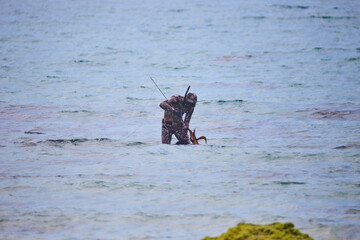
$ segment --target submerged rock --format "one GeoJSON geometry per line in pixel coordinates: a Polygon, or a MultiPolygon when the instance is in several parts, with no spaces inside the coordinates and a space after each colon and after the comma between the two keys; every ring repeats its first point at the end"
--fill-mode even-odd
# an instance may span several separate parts
{"type": "Polygon", "coordinates": [[[268,225],[259,225],[244,223],[240,223],[235,227],[230,228],[226,233],[224,233],[217,237],[206,237],[202,240],[264,240],[314,240],[307,234],[302,234],[299,230],[295,229],[293,223],[280,223],[276,222],[268,225]]]}

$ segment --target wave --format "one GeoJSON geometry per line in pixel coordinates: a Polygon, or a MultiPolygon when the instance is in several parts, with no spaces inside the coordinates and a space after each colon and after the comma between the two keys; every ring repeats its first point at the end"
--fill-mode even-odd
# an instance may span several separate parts
{"type": "MultiPolygon", "coordinates": [[[[76,146],[88,143],[116,143],[116,146],[125,146],[129,147],[134,146],[140,146],[147,145],[147,143],[139,141],[133,141],[125,142],[120,140],[116,140],[108,138],[95,138],[91,139],[87,138],[82,138],[60,139],[50,139],[34,142],[33,139],[29,138],[24,138],[19,141],[14,142],[15,144],[19,144],[24,147],[32,147],[40,145],[46,145],[56,147],[64,147],[67,145],[71,145],[76,146]]],[[[31,133],[34,134],[39,134],[37,133],[31,133]]]]}
{"type": "Polygon", "coordinates": [[[136,142],[130,142],[125,145],[127,146],[133,146],[146,145],[146,143],[138,141],[134,141],[136,142]]]}
{"type": "Polygon", "coordinates": [[[216,102],[222,104],[225,103],[241,103],[244,101],[240,99],[236,99],[234,100],[219,100],[216,102]]]}
{"type": "Polygon", "coordinates": [[[245,16],[240,18],[243,19],[248,20],[246,19],[255,20],[262,20],[268,18],[265,16],[245,16]]]}
{"type": "Polygon", "coordinates": [[[350,58],[348,58],[345,60],[351,62],[355,61],[359,61],[360,59],[360,57],[354,57],[350,58]]]}
{"type": "Polygon", "coordinates": [[[332,20],[340,20],[347,19],[345,20],[351,19],[355,19],[358,17],[348,16],[315,16],[313,15],[309,17],[312,19],[317,19],[332,20]]]}
{"type": "Polygon", "coordinates": [[[104,66],[107,64],[92,61],[83,59],[78,59],[80,60],[74,60],[72,61],[76,64],[80,64],[86,66],[104,66]]]}
{"type": "Polygon", "coordinates": [[[309,16],[300,16],[282,17],[263,16],[246,16],[240,17],[240,19],[245,20],[264,20],[268,19],[285,20],[302,20],[311,19],[330,20],[347,20],[358,19],[358,17],[354,16],[337,16],[323,15],[315,16],[317,15],[313,15],[309,16]]]}
{"type": "Polygon", "coordinates": [[[45,133],[33,130],[29,130],[31,131],[25,131],[24,134],[43,134],[45,133]]]}
{"type": "Polygon", "coordinates": [[[309,8],[309,6],[295,5],[296,6],[292,5],[272,5],[275,7],[279,7],[285,9],[299,9],[304,10],[309,8]]]}
{"type": "Polygon", "coordinates": [[[90,63],[93,61],[87,60],[79,59],[81,60],[74,60],[75,63],[90,63]]]}
{"type": "Polygon", "coordinates": [[[333,120],[339,119],[337,120],[346,119],[352,119],[356,120],[360,119],[360,110],[337,110],[317,109],[313,109],[311,115],[315,118],[320,120],[323,119],[335,119],[333,120]]]}
{"type": "Polygon", "coordinates": [[[64,110],[60,111],[60,113],[90,113],[93,111],[85,110],[64,110]]]}
{"type": "Polygon", "coordinates": [[[312,118],[320,120],[360,120],[360,106],[355,104],[349,104],[343,103],[345,104],[331,104],[324,106],[315,107],[302,110],[298,110],[297,112],[304,112],[308,114],[312,118]]]}
{"type": "Polygon", "coordinates": [[[236,99],[232,100],[224,100],[208,101],[204,101],[203,104],[210,104],[215,103],[219,105],[228,104],[237,104],[242,103],[245,101],[240,99],[239,99],[236,99]]]}
{"type": "Polygon", "coordinates": [[[42,144],[43,143],[51,145],[64,145],[68,144],[79,145],[80,143],[91,142],[110,142],[114,141],[108,138],[96,138],[92,139],[82,138],[75,138],[73,139],[50,139],[43,141],[39,141],[38,144],[42,144]]]}
{"type": "Polygon", "coordinates": [[[134,101],[138,101],[143,100],[145,99],[131,97],[126,97],[127,100],[134,101]]]}
{"type": "Polygon", "coordinates": [[[333,148],[336,149],[346,149],[353,148],[357,149],[360,148],[360,144],[347,144],[349,145],[344,145],[333,148]]]}
{"type": "Polygon", "coordinates": [[[273,183],[283,185],[301,185],[306,184],[305,182],[301,182],[289,181],[276,181],[273,183]]]}
{"type": "Polygon", "coordinates": [[[51,75],[47,75],[46,78],[51,79],[58,79],[61,77],[51,75]]]}
{"type": "Polygon", "coordinates": [[[180,13],[188,10],[185,9],[169,9],[168,12],[171,12],[180,13]]]}

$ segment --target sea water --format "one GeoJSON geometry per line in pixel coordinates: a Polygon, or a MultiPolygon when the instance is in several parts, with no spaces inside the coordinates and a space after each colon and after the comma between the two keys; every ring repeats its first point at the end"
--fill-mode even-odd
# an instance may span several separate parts
{"type": "Polygon", "coordinates": [[[27,1],[0,1],[0,239],[196,239],[218,235],[240,222],[263,224],[275,222],[293,222],[297,228],[317,239],[360,239],[360,1],[283,1],[279,0],[259,1],[212,0],[204,1],[185,0],[81,1],[27,1]],[[187,87],[199,97],[190,125],[198,135],[207,137],[208,144],[182,146],[161,144],[161,120],[164,112],[158,105],[165,99],[149,78],[154,78],[166,96],[184,93],[187,87]]]}

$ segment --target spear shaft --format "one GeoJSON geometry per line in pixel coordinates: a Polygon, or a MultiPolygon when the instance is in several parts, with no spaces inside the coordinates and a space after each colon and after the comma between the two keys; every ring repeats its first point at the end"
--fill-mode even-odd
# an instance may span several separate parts
{"type": "Polygon", "coordinates": [[[150,78],[155,85],[165,98],[167,101],[167,98],[159,87],[153,79],[151,76],[150,78]]]}

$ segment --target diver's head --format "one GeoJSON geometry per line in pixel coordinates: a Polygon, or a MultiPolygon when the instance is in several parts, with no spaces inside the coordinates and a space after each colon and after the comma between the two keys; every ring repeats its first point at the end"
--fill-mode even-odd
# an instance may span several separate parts
{"type": "Polygon", "coordinates": [[[197,95],[193,93],[188,93],[185,97],[185,105],[188,107],[195,107],[195,106],[197,102],[197,95]]]}

